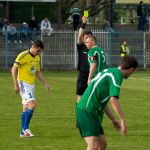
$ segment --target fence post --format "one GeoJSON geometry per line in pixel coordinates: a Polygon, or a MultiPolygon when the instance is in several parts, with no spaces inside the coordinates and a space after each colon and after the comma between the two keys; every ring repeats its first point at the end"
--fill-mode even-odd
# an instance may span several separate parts
{"type": "Polygon", "coordinates": [[[108,38],[108,53],[109,57],[108,55],[107,60],[109,63],[109,67],[113,66],[112,65],[111,59],[112,61],[111,56],[112,58],[112,34],[109,32],[107,32],[108,38]]]}
{"type": "Polygon", "coordinates": [[[5,56],[5,67],[8,68],[8,41],[7,43],[8,40],[7,27],[5,27],[5,54],[4,52],[5,56]]]}
{"type": "Polygon", "coordinates": [[[143,38],[143,59],[144,69],[146,69],[146,38],[145,40],[146,36],[146,33],[144,31],[143,38]]]}
{"type": "Polygon", "coordinates": [[[77,31],[75,31],[74,34],[74,68],[77,68],[77,43],[76,45],[77,41],[77,31]]]}
{"type": "MultiPolygon", "coordinates": [[[[44,55],[43,54],[43,50],[41,53],[41,68],[43,68],[43,59],[44,55]]],[[[43,40],[42,31],[41,33],[41,41],[45,42],[43,40]]]]}

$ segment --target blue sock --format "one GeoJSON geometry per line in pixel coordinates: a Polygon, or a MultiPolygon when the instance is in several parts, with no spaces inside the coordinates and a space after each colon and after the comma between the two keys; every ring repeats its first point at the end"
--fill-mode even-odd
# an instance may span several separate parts
{"type": "Polygon", "coordinates": [[[22,112],[21,117],[21,129],[25,128],[24,127],[25,119],[25,112],[22,112]]]}
{"type": "Polygon", "coordinates": [[[25,130],[29,128],[29,124],[32,117],[33,111],[35,110],[31,110],[28,108],[25,113],[25,120],[23,129],[25,130]]]}

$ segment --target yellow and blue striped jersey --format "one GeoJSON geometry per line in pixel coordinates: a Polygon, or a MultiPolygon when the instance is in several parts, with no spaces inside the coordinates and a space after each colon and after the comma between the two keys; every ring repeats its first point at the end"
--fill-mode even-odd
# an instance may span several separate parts
{"type": "Polygon", "coordinates": [[[39,55],[34,56],[29,52],[31,51],[27,50],[23,52],[18,55],[15,61],[14,65],[17,67],[18,67],[18,75],[17,79],[23,81],[27,83],[32,84],[35,82],[35,75],[36,71],[40,71],[40,59],[39,55]]]}

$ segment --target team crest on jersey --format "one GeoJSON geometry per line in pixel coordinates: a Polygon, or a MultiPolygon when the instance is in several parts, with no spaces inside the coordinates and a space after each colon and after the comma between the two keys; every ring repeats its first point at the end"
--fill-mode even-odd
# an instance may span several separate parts
{"type": "Polygon", "coordinates": [[[33,66],[30,68],[30,72],[33,74],[35,74],[36,70],[36,68],[37,67],[33,66]]]}

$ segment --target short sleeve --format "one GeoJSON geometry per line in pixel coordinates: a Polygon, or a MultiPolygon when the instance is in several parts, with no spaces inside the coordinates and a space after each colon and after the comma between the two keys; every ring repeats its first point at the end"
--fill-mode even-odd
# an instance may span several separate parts
{"type": "Polygon", "coordinates": [[[122,74],[117,72],[117,73],[112,74],[110,77],[109,82],[110,86],[109,95],[110,97],[115,96],[119,97],[121,85],[123,80],[123,78],[122,74]]]}
{"type": "Polygon", "coordinates": [[[97,62],[97,53],[96,55],[95,51],[90,50],[89,53],[88,57],[89,56],[90,63],[94,63],[97,62]]]}
{"type": "Polygon", "coordinates": [[[27,62],[26,61],[24,54],[23,56],[23,54],[19,54],[15,61],[14,65],[19,68],[20,67],[27,62]]]}

